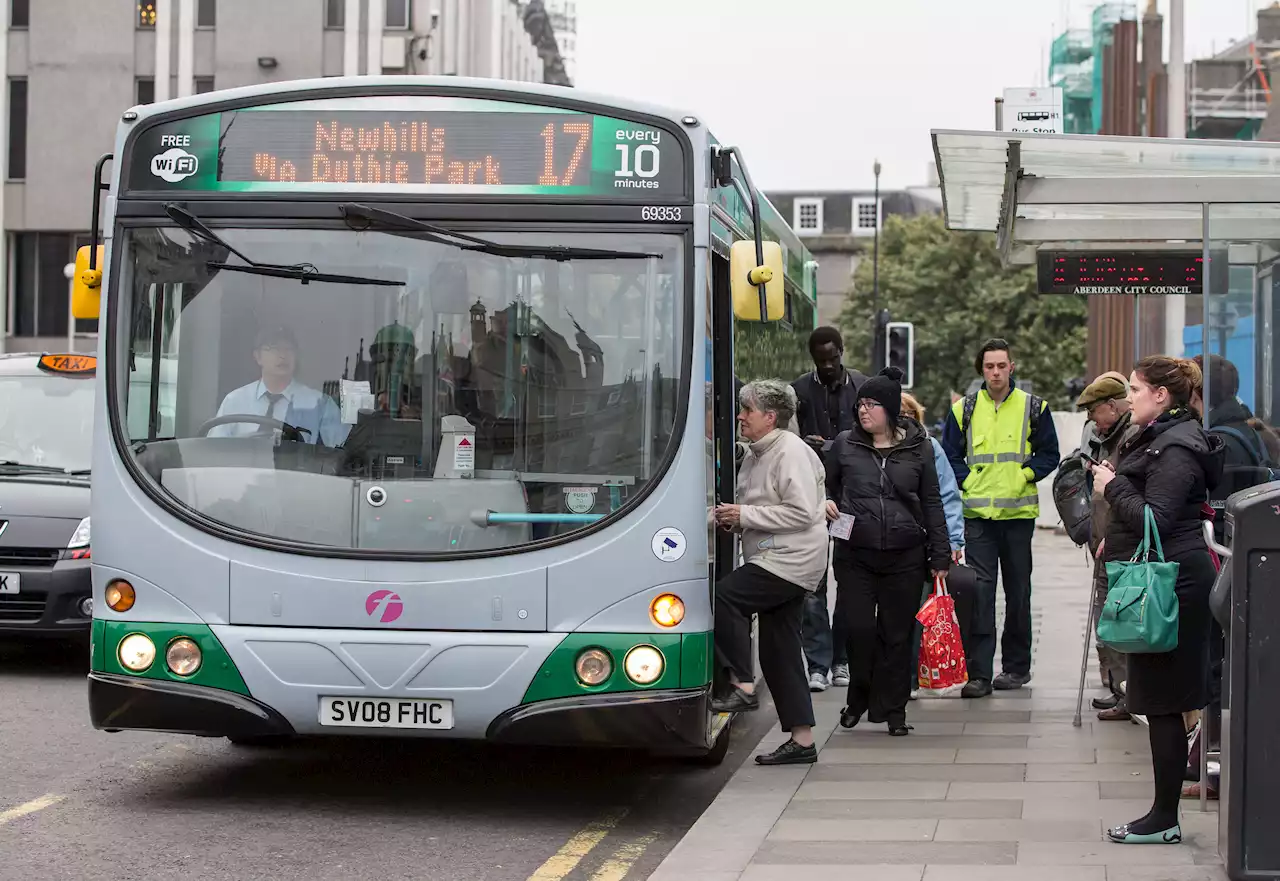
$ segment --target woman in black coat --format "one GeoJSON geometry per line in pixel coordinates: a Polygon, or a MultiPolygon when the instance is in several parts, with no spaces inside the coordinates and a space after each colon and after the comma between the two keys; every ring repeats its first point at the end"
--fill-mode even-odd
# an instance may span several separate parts
{"type": "Polygon", "coordinates": [[[920,582],[930,575],[945,575],[952,559],[932,445],[919,421],[901,418],[901,371],[889,367],[880,375],[867,380],[859,390],[857,427],[838,435],[826,456],[828,518],[834,521],[842,514],[854,517],[848,539],[837,536],[833,561],[838,593],[837,612],[844,620],[850,670],[850,684],[840,722],[845,729],[854,727],[865,712],[872,723],[887,723],[891,736],[907,735],[906,708],[910,693],[910,673],[915,666],[912,650],[915,616],[920,606],[920,582]]]}
{"type": "Polygon", "coordinates": [[[1143,539],[1145,510],[1150,506],[1166,560],[1180,564],[1175,587],[1178,600],[1178,645],[1170,653],[1129,653],[1126,698],[1129,710],[1148,718],[1155,786],[1155,803],[1147,816],[1108,831],[1111,840],[1120,843],[1176,843],[1182,840],[1178,812],[1187,748],[1183,712],[1202,709],[1208,701],[1209,642],[1211,617],[1207,600],[1216,574],[1202,535],[1202,505],[1223,474],[1224,454],[1222,438],[1205,433],[1189,404],[1202,383],[1199,367],[1191,360],[1152,356],[1137,363],[1130,380],[1132,424],[1141,427],[1138,434],[1122,445],[1115,472],[1105,465],[1093,467],[1095,487],[1103,490],[1112,512],[1102,551],[1103,561],[1126,561],[1133,557],[1143,539]]]}

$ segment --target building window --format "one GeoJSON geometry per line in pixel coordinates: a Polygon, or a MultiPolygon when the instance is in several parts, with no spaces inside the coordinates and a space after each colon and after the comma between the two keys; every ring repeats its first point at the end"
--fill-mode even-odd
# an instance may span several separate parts
{"type": "Polygon", "coordinates": [[[793,226],[797,233],[803,235],[820,235],[823,231],[823,200],[812,198],[799,198],[795,200],[793,226]]]}
{"type": "Polygon", "coordinates": [[[147,0],[140,0],[137,4],[137,15],[138,13],[137,26],[140,28],[154,28],[156,23],[156,4],[147,0]]]}
{"type": "Polygon", "coordinates": [[[345,25],[345,0],[326,0],[325,9],[325,27],[331,29],[342,29],[345,25]]]}
{"type": "Polygon", "coordinates": [[[194,94],[204,94],[215,90],[215,77],[194,77],[194,94]]]}
{"type": "Polygon", "coordinates": [[[213,28],[216,24],[216,0],[197,0],[196,19],[196,27],[201,28],[213,28]]]}
{"type": "Polygon", "coordinates": [[[410,27],[410,0],[385,0],[385,9],[384,28],[389,29],[404,30],[410,27]]]}
{"type": "MultiPolygon", "coordinates": [[[[66,233],[26,232],[14,234],[12,240],[12,277],[14,285],[14,335],[22,337],[66,337],[69,318],[69,284],[64,271],[67,264],[74,261],[74,244],[86,241],[86,236],[66,233]]],[[[79,325],[88,330],[90,325],[79,325]]]]}
{"type": "Polygon", "coordinates": [[[154,103],[155,99],[155,82],[154,78],[146,77],[148,78],[138,78],[136,82],[136,95],[135,99],[137,104],[142,105],[154,103]]]}
{"type": "Polygon", "coordinates": [[[9,103],[8,162],[7,177],[11,180],[25,180],[27,158],[27,122],[28,84],[26,79],[10,79],[9,84],[9,103]]]}
{"type": "Polygon", "coordinates": [[[861,235],[874,234],[882,221],[881,213],[882,209],[882,203],[873,198],[868,199],[855,199],[853,203],[854,235],[861,235]]]}
{"type": "Polygon", "coordinates": [[[10,27],[16,29],[26,28],[29,27],[29,0],[11,0],[10,9],[10,27]]]}

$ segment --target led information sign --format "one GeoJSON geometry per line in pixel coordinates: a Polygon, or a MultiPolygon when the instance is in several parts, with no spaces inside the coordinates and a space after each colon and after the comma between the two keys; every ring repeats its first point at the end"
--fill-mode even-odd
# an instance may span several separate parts
{"type": "Polygon", "coordinates": [[[1052,251],[1038,253],[1038,289],[1041,294],[1116,295],[1159,295],[1200,294],[1203,289],[1203,255],[1195,251],[1123,252],[1099,251],[1052,251]]]}
{"type": "Polygon", "coordinates": [[[384,109],[375,109],[384,99],[338,102],[329,110],[320,101],[232,111],[164,124],[145,131],[132,143],[128,182],[130,190],[170,190],[218,192],[329,191],[399,191],[593,197],[632,201],[674,200],[686,195],[686,171],[682,147],[670,131],[602,116],[487,101],[424,99],[420,111],[412,99],[397,99],[384,109]]]}

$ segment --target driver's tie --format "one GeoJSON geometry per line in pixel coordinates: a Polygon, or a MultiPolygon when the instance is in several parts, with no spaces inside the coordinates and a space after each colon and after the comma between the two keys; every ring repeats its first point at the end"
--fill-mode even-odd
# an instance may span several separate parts
{"type": "Polygon", "coordinates": [[[275,418],[274,408],[278,402],[285,396],[280,393],[269,393],[269,392],[264,395],[268,401],[268,408],[265,415],[269,418],[275,418]]]}

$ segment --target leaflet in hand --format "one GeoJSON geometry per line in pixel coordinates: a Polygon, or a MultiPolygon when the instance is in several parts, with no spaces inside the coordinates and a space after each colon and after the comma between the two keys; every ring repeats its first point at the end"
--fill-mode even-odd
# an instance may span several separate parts
{"type": "Polygon", "coordinates": [[[850,538],[851,533],[855,520],[855,515],[841,513],[838,518],[829,524],[829,534],[834,537],[846,540],[850,538]]]}

